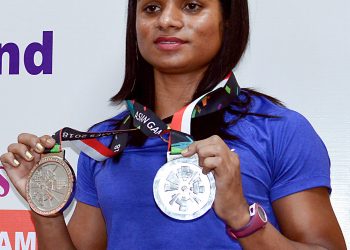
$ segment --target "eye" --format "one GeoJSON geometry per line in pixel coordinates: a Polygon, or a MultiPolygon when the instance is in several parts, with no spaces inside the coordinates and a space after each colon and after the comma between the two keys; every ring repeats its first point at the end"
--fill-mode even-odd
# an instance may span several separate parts
{"type": "Polygon", "coordinates": [[[196,3],[192,2],[187,4],[186,5],[184,9],[190,12],[195,12],[199,11],[202,7],[202,6],[196,3]]]}
{"type": "Polygon", "coordinates": [[[144,9],[144,11],[147,13],[151,13],[149,14],[155,13],[159,11],[160,11],[160,7],[158,5],[152,4],[147,5],[144,9]]]}

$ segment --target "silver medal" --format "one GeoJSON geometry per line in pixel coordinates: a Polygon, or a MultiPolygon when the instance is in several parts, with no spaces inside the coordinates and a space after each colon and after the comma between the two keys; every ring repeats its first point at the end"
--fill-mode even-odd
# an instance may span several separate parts
{"type": "Polygon", "coordinates": [[[202,174],[202,169],[198,163],[198,156],[196,155],[189,158],[182,157],[169,161],[159,169],[154,180],[153,189],[154,198],[158,206],[164,213],[172,218],[179,220],[193,220],[203,215],[211,208],[215,198],[216,187],[214,177],[211,172],[206,175],[202,174]]]}
{"type": "Polygon", "coordinates": [[[26,188],[26,192],[27,200],[32,210],[41,215],[46,216],[52,215],[64,210],[69,204],[72,199],[75,181],[75,176],[73,171],[68,162],[64,158],[63,153],[59,154],[48,154],[43,156],[37,166],[33,168],[28,177],[26,188]]]}

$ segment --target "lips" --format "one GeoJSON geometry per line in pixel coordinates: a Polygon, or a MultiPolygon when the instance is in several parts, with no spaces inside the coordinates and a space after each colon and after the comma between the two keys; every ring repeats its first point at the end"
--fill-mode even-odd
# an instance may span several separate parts
{"type": "Polygon", "coordinates": [[[179,48],[183,47],[181,46],[187,42],[183,40],[176,37],[160,37],[156,39],[154,43],[155,43],[158,49],[167,51],[171,51],[181,49],[179,48]]]}

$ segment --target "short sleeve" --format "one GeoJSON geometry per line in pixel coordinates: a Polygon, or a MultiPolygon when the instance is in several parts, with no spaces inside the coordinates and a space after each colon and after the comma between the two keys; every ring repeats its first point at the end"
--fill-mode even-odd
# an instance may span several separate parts
{"type": "MultiPolygon", "coordinates": [[[[100,207],[95,181],[97,161],[89,157],[85,153],[81,152],[79,156],[77,168],[77,175],[75,199],[79,201],[95,207],[100,207]]],[[[114,117],[98,123],[92,126],[89,130],[89,132],[98,132],[107,131],[115,129],[116,124],[123,120],[128,113],[127,110],[118,114],[114,117]]],[[[106,146],[108,146],[113,138],[110,137],[104,137],[97,139],[106,146]]]]}
{"type": "Polygon", "coordinates": [[[93,164],[91,164],[92,159],[83,153],[80,153],[78,161],[77,170],[77,174],[76,191],[75,198],[79,201],[87,204],[92,206],[99,207],[98,197],[97,196],[97,192],[94,180],[94,168],[93,164]]]}
{"type": "Polygon", "coordinates": [[[327,150],[324,144],[309,122],[303,116],[296,112],[289,110],[283,114],[281,120],[274,130],[273,148],[274,154],[273,179],[270,196],[272,201],[274,201],[288,195],[305,190],[317,187],[327,187],[331,192],[330,175],[330,161],[327,150]]]}

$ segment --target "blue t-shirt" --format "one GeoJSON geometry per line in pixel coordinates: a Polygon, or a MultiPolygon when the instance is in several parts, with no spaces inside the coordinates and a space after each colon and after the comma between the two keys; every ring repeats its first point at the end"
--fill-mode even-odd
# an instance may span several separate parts
{"type": "MultiPolygon", "coordinates": [[[[171,219],[160,211],[153,198],[153,180],[159,168],[166,163],[167,144],[158,138],[149,138],[142,147],[128,146],[119,158],[98,162],[81,153],[78,164],[78,170],[76,199],[81,202],[101,208],[106,223],[108,239],[108,249],[165,249],[169,250],[190,249],[242,249],[237,241],[231,240],[225,231],[225,225],[216,215],[212,208],[203,216],[193,221],[179,221],[171,219]]],[[[277,105],[262,97],[253,97],[251,112],[280,116],[280,118],[266,118],[254,116],[247,116],[228,129],[229,133],[239,136],[241,140],[227,141],[229,148],[234,148],[240,159],[242,178],[243,192],[249,204],[257,202],[263,206],[272,225],[279,229],[272,207],[272,202],[288,195],[308,189],[322,186],[330,189],[330,163],[327,151],[323,143],[310,124],[303,116],[296,112],[277,105]]],[[[111,120],[94,127],[94,131],[106,131],[114,128],[111,120]]],[[[225,119],[229,120],[233,118],[231,114],[226,114],[225,119]]],[[[108,144],[110,139],[103,137],[102,142],[108,144]]]]}

